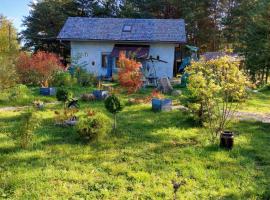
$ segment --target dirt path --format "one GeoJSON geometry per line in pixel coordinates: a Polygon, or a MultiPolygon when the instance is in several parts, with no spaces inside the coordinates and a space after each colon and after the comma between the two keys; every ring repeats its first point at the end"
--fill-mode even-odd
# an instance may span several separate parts
{"type": "MultiPolygon", "coordinates": [[[[9,107],[4,107],[0,108],[0,112],[15,111],[20,111],[26,109],[30,107],[33,107],[31,106],[7,106],[9,107]]],[[[50,103],[46,103],[45,105],[55,105],[61,103],[59,102],[54,102],[50,103]]]]}
{"type": "MultiPolygon", "coordinates": [[[[238,112],[234,113],[234,117],[240,120],[240,121],[244,120],[242,121],[249,120],[253,120],[265,123],[270,123],[270,113],[253,113],[249,112],[237,111],[238,112]]],[[[178,110],[187,111],[188,109],[189,108],[180,105],[178,106],[173,106],[173,110],[178,110]]]]}
{"type": "Polygon", "coordinates": [[[270,113],[255,113],[239,111],[235,113],[234,116],[235,117],[240,120],[252,120],[259,121],[265,123],[270,123],[270,113]]]}

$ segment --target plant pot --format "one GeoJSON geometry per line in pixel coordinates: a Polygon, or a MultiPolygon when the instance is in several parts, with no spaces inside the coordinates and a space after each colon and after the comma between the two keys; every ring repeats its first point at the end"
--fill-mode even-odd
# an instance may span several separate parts
{"type": "Polygon", "coordinates": [[[94,89],[93,94],[97,100],[102,100],[106,99],[109,95],[109,92],[104,90],[95,90],[94,89]]]}
{"type": "Polygon", "coordinates": [[[172,109],[172,100],[170,99],[161,99],[153,98],[152,101],[152,110],[155,111],[171,111],[172,109]]]}
{"type": "Polygon", "coordinates": [[[57,95],[56,94],[56,88],[50,87],[46,88],[40,88],[40,95],[49,96],[57,95]]]}
{"type": "Polygon", "coordinates": [[[234,133],[229,131],[223,131],[225,132],[221,133],[220,138],[220,147],[222,148],[229,149],[229,150],[233,148],[234,142],[234,133]]]}

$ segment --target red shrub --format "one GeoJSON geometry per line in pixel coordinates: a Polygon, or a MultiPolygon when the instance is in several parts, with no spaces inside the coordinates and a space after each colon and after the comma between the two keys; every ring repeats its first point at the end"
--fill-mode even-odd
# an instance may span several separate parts
{"type": "Polygon", "coordinates": [[[36,85],[37,83],[37,79],[33,69],[29,66],[31,66],[31,59],[30,55],[26,54],[25,52],[21,52],[17,58],[16,67],[20,80],[23,84],[27,84],[36,85]]]}
{"type": "Polygon", "coordinates": [[[136,60],[127,58],[124,53],[121,52],[119,58],[119,62],[118,64],[120,68],[118,75],[119,75],[119,81],[121,86],[127,89],[129,93],[131,93],[135,92],[141,87],[142,83],[142,74],[140,70],[141,66],[141,63],[137,62],[136,60]]]}
{"type": "Polygon", "coordinates": [[[48,83],[52,77],[54,72],[58,70],[64,69],[63,65],[61,63],[59,58],[56,54],[39,51],[39,52],[30,56],[23,52],[19,55],[16,66],[22,82],[26,84],[40,84],[45,87],[48,87],[48,83]]]}

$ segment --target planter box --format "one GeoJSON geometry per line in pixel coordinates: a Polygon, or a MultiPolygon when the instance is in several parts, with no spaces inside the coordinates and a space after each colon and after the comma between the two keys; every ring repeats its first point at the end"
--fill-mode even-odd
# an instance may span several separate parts
{"type": "Polygon", "coordinates": [[[49,96],[57,95],[56,94],[56,88],[50,87],[48,88],[40,88],[40,95],[49,96]]]}
{"type": "Polygon", "coordinates": [[[172,100],[170,99],[158,99],[154,98],[153,100],[152,98],[152,110],[155,111],[171,111],[172,109],[172,100]]]}
{"type": "Polygon", "coordinates": [[[225,132],[221,133],[220,138],[220,147],[223,148],[229,149],[229,150],[233,148],[234,140],[234,133],[229,131],[223,131],[225,132]]]}
{"type": "Polygon", "coordinates": [[[94,89],[93,94],[97,100],[102,100],[106,99],[109,95],[109,92],[104,90],[95,90],[94,89]]]}

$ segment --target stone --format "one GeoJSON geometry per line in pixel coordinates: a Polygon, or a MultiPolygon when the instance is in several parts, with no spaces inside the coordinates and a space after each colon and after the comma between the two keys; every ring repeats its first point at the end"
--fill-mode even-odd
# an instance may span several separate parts
{"type": "Polygon", "coordinates": [[[159,88],[163,93],[168,94],[166,93],[171,93],[173,90],[173,88],[168,78],[163,78],[159,79],[159,88]]]}
{"type": "Polygon", "coordinates": [[[175,96],[180,96],[182,93],[182,91],[180,90],[173,90],[172,95],[175,96]]]}

